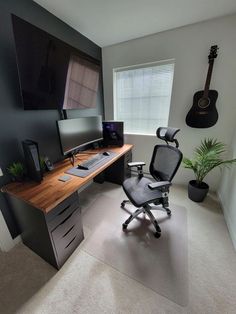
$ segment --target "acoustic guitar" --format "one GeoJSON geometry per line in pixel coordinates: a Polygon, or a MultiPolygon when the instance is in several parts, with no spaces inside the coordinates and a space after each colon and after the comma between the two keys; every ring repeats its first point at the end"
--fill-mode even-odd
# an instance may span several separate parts
{"type": "Polygon", "coordinates": [[[217,56],[218,45],[215,45],[210,47],[210,53],[208,56],[209,64],[207,76],[204,89],[203,91],[199,91],[194,94],[193,103],[191,108],[186,117],[186,124],[191,127],[196,128],[208,128],[216,124],[218,117],[218,113],[216,107],[216,101],[218,97],[218,92],[215,90],[210,90],[210,84],[212,73],[214,62],[214,60],[217,56]]]}

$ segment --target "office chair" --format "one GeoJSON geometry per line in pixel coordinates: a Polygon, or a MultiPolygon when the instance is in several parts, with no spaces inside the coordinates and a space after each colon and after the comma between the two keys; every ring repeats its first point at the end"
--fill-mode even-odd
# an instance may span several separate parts
{"type": "Polygon", "coordinates": [[[155,228],[156,232],[154,234],[157,239],[161,236],[161,229],[151,211],[152,207],[151,204],[156,205],[161,205],[165,209],[168,216],[171,216],[171,211],[169,207],[168,199],[169,189],[172,184],[171,182],[179,167],[183,156],[181,152],[178,148],[179,144],[175,137],[176,133],[181,129],[168,127],[161,127],[156,130],[157,137],[165,141],[166,145],[156,145],[154,148],[151,161],[149,168],[150,173],[154,179],[154,180],[143,176],[143,170],[144,162],[132,162],[128,163],[128,167],[137,167],[138,176],[129,178],[124,181],[122,186],[129,200],[124,200],[121,204],[121,208],[125,209],[125,204],[130,201],[134,206],[138,208],[123,224],[123,230],[126,230],[129,223],[141,213],[146,213],[155,228]],[[175,147],[170,145],[168,142],[175,143],[175,147]]]}

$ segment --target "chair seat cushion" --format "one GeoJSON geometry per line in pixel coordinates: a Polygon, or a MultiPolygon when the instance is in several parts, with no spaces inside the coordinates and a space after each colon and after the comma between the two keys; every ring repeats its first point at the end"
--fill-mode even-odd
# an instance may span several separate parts
{"type": "Polygon", "coordinates": [[[127,196],[132,203],[137,207],[141,207],[156,200],[161,198],[163,196],[162,195],[161,191],[157,190],[151,190],[148,186],[148,184],[152,183],[157,181],[155,181],[144,177],[140,178],[136,177],[132,177],[128,179],[126,179],[123,183],[123,188],[127,196]]]}

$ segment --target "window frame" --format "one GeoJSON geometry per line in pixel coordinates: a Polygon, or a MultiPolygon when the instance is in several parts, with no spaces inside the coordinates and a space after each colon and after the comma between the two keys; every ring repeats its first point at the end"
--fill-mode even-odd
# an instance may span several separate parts
{"type": "MultiPolygon", "coordinates": [[[[170,103],[168,116],[167,127],[169,124],[170,113],[172,100],[173,87],[175,70],[175,59],[170,59],[162,60],[151,62],[145,63],[119,67],[113,68],[113,119],[116,120],[117,114],[117,106],[116,99],[117,101],[116,92],[116,73],[124,71],[129,70],[141,69],[150,67],[159,66],[167,64],[173,64],[173,76],[171,90],[170,99],[170,103]]],[[[151,136],[155,136],[156,134],[141,133],[137,133],[127,132],[124,131],[124,134],[129,135],[134,135],[151,136]]]]}

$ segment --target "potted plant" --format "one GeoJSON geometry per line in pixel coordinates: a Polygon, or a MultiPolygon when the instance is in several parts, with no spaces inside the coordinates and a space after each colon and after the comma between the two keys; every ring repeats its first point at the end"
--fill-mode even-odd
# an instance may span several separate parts
{"type": "Polygon", "coordinates": [[[40,167],[42,171],[42,173],[45,173],[46,171],[46,167],[44,157],[40,156],[40,160],[39,158],[40,163],[40,167]]]}
{"type": "Polygon", "coordinates": [[[208,184],[203,181],[207,174],[212,170],[217,167],[229,166],[236,162],[236,159],[224,160],[223,155],[226,151],[226,147],[225,144],[215,139],[204,139],[199,146],[195,150],[194,157],[191,159],[184,157],[183,160],[184,167],[188,169],[192,169],[195,175],[195,180],[191,180],[188,185],[188,195],[190,199],[196,202],[200,202],[203,201],[209,190],[208,184]]]}
{"type": "Polygon", "coordinates": [[[25,170],[24,165],[20,162],[15,162],[7,168],[8,171],[11,175],[13,180],[16,181],[22,181],[24,178],[25,174],[25,170]]]}

